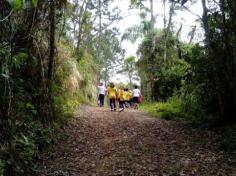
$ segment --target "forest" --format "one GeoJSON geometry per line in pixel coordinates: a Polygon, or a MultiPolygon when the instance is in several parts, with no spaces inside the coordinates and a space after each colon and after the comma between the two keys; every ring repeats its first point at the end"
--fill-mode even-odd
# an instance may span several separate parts
{"type": "MultiPolygon", "coordinates": [[[[65,137],[63,131],[68,124],[80,124],[84,116],[82,112],[93,114],[106,123],[122,123],[114,121],[105,122],[99,108],[97,115],[91,107],[96,106],[97,98],[97,85],[101,80],[107,86],[117,75],[121,78],[117,85],[123,85],[132,90],[135,84],[139,85],[144,99],[140,107],[140,111],[144,111],[162,123],[177,123],[190,125],[189,130],[198,129],[200,134],[211,134],[209,140],[214,138],[216,143],[216,150],[232,157],[229,166],[222,165],[223,175],[234,175],[236,166],[236,63],[236,0],[230,0],[86,0],[0,0],[0,176],[41,175],[43,157],[47,151],[65,137]],[[184,22],[175,22],[180,12],[185,12],[193,15],[196,19],[186,33],[184,22]],[[125,28],[119,23],[129,17],[121,12],[126,8],[130,13],[134,11],[138,13],[135,17],[139,23],[125,28]],[[137,46],[137,51],[132,51],[133,55],[127,55],[128,47],[124,48],[123,42],[137,46]],[[192,10],[199,4],[201,8],[200,13],[196,13],[192,10]],[[117,6],[123,2],[127,3],[128,7],[117,6]],[[185,32],[187,37],[182,37],[185,32]]],[[[219,175],[219,174],[202,171],[198,165],[190,171],[183,166],[173,169],[166,165],[161,168],[162,175],[181,175],[182,172],[186,175],[219,175]],[[186,170],[180,172],[182,167],[186,170]]],[[[107,172],[101,170],[94,172],[100,175],[158,175],[156,170],[148,171],[136,169],[119,174],[107,166],[107,172]]],[[[80,130],[85,130],[82,134],[91,134],[83,140],[88,141],[92,134],[97,135],[88,124],[87,129],[82,125],[80,130]]],[[[124,112],[122,126],[126,125],[126,120],[135,125],[138,121],[131,122],[132,112],[124,112]]],[[[93,170],[89,172],[82,170],[74,175],[93,175],[93,170]]],[[[72,175],[68,170],[68,174],[59,173],[53,175],[72,175]]],[[[103,134],[106,139],[112,132],[103,134]]],[[[95,126],[100,123],[90,119],[95,126]]],[[[144,136],[152,133],[147,131],[144,136]]],[[[138,117],[140,112],[134,112],[138,117]]],[[[101,129],[106,128],[101,123],[101,129]]],[[[148,142],[155,140],[147,138],[148,142]]],[[[178,125],[174,125],[174,132],[178,125]]]]}

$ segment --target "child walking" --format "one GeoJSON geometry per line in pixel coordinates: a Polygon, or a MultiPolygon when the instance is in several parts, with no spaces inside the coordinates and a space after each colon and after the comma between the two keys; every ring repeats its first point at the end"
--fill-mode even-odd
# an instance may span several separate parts
{"type": "Polygon", "coordinates": [[[117,94],[117,90],[113,82],[111,82],[109,87],[107,89],[108,99],[109,97],[111,111],[116,111],[116,102],[117,94]]]}
{"type": "Polygon", "coordinates": [[[120,104],[120,109],[121,107],[120,112],[124,111],[125,105],[125,92],[123,87],[121,87],[119,96],[120,98],[120,102],[119,100],[120,104]]]}
{"type": "Polygon", "coordinates": [[[104,106],[104,102],[105,94],[106,89],[102,82],[98,85],[98,98],[99,106],[102,107],[104,106]]]}
{"type": "Polygon", "coordinates": [[[133,91],[133,95],[134,109],[138,109],[139,97],[141,97],[141,93],[140,90],[139,90],[137,85],[135,85],[133,91]]]}

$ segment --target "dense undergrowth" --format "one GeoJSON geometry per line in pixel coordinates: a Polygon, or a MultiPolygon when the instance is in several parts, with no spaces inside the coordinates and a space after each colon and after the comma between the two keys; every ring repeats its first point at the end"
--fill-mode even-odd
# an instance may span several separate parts
{"type": "Polygon", "coordinates": [[[181,99],[179,96],[175,96],[170,98],[165,102],[143,102],[140,107],[140,110],[144,111],[148,113],[152,116],[156,118],[162,118],[168,120],[183,121],[188,123],[195,127],[202,127],[207,128],[214,131],[219,135],[218,142],[218,147],[219,149],[229,153],[234,153],[235,155],[236,147],[236,127],[235,125],[231,126],[232,125],[228,126],[221,127],[220,124],[216,124],[215,118],[211,117],[208,113],[208,116],[205,111],[198,106],[197,107],[196,102],[189,102],[189,104],[186,104],[185,100],[181,99]],[[186,108],[190,108],[191,109],[186,111],[186,108]]]}
{"type": "Polygon", "coordinates": [[[95,102],[96,90],[95,84],[96,80],[96,64],[93,60],[92,56],[85,51],[81,53],[79,57],[73,54],[73,51],[71,46],[62,42],[57,47],[58,51],[56,59],[55,74],[53,84],[53,102],[55,114],[53,122],[48,125],[44,125],[40,119],[39,119],[37,110],[33,103],[29,102],[19,102],[18,104],[21,108],[18,115],[18,118],[14,118],[11,122],[11,129],[8,143],[1,144],[0,175],[31,175],[32,173],[36,174],[38,167],[35,161],[37,160],[39,153],[55,141],[58,136],[57,130],[68,122],[73,115],[76,108],[82,103],[95,102]]]}
{"type": "MultiPolygon", "coordinates": [[[[206,62],[206,58],[204,54],[204,48],[198,44],[194,45],[184,44],[182,44],[185,49],[185,53],[183,53],[181,59],[177,57],[177,51],[173,52],[172,58],[164,65],[160,64],[160,68],[156,74],[157,78],[158,78],[155,84],[156,88],[155,93],[156,101],[148,101],[151,103],[144,103],[143,108],[145,109],[153,115],[169,119],[174,118],[182,118],[191,121],[195,123],[203,124],[207,122],[212,119],[209,119],[212,109],[209,109],[207,106],[211,100],[207,93],[207,84],[207,73],[208,65],[206,62]]],[[[146,100],[149,100],[148,96],[150,96],[150,92],[144,92],[146,100]]]]}
{"type": "Polygon", "coordinates": [[[166,119],[175,120],[185,120],[190,122],[196,125],[200,125],[204,122],[206,123],[210,121],[209,117],[205,116],[207,115],[203,113],[205,112],[199,112],[198,114],[197,109],[194,113],[193,109],[190,113],[190,111],[185,111],[185,102],[184,102],[178,97],[172,97],[165,102],[143,102],[140,108],[143,110],[147,112],[151,115],[155,117],[158,117],[166,119]]]}
{"type": "Polygon", "coordinates": [[[97,80],[96,73],[97,67],[96,63],[92,57],[86,51],[82,51],[79,56],[73,55],[73,51],[71,46],[64,44],[66,43],[61,43],[58,48],[59,52],[58,56],[57,63],[56,62],[57,67],[55,75],[54,94],[54,98],[55,104],[57,111],[57,116],[63,117],[67,118],[72,116],[76,107],[82,103],[91,103],[95,102],[96,96],[96,84],[97,80]]]}
{"type": "MultiPolygon", "coordinates": [[[[107,54],[106,63],[110,64],[116,57],[113,56],[121,50],[114,51],[114,45],[119,48],[119,42],[111,29],[107,30],[101,29],[106,35],[98,34],[93,12],[96,7],[96,2],[84,1],[83,5],[78,1],[49,1],[27,0],[9,0],[0,2],[0,83],[0,175],[14,176],[29,175],[36,175],[37,167],[36,161],[40,153],[56,140],[58,134],[57,130],[66,124],[73,115],[76,108],[82,103],[95,103],[96,93],[97,76],[99,72],[98,65],[101,67],[101,57],[98,64],[98,52],[107,54]],[[102,42],[106,48],[103,52],[100,47],[102,39],[109,36],[108,43],[102,42]],[[107,61],[112,58],[113,60],[107,61]]],[[[109,3],[102,3],[102,7],[107,7],[109,3]]],[[[114,14],[108,13],[109,17],[114,14]]]]}
{"type": "Polygon", "coordinates": [[[155,117],[185,121],[192,124],[194,126],[203,126],[220,128],[220,133],[221,139],[219,139],[219,147],[227,151],[236,151],[235,127],[231,123],[226,125],[222,123],[222,120],[217,113],[217,107],[215,94],[213,86],[211,81],[208,80],[210,75],[212,76],[209,72],[209,64],[203,47],[197,44],[191,45],[183,44],[185,51],[181,59],[175,58],[174,64],[170,62],[167,66],[160,65],[160,68],[156,75],[159,79],[156,83],[156,88],[155,92],[157,101],[149,101],[150,92],[146,92],[146,101],[141,105],[141,109],[146,111],[155,117]]]}

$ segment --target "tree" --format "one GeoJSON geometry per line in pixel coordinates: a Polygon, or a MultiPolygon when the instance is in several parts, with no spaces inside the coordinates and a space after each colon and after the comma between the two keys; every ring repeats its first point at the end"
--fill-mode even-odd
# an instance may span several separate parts
{"type": "Polygon", "coordinates": [[[51,111],[51,112],[48,113],[50,114],[49,117],[51,121],[54,117],[54,111],[52,95],[52,83],[53,73],[54,65],[55,47],[55,4],[54,0],[51,0],[50,3],[50,9],[49,13],[50,23],[50,33],[49,50],[49,54],[48,71],[47,77],[48,79],[48,93],[49,103],[51,111]]]}
{"type": "Polygon", "coordinates": [[[235,71],[236,67],[235,60],[236,60],[235,49],[232,44],[236,35],[235,30],[235,13],[233,9],[236,7],[236,4],[231,0],[221,0],[217,3],[216,1],[212,3],[220,8],[216,9],[210,7],[212,2],[209,1],[202,0],[203,15],[202,16],[203,27],[205,32],[205,45],[207,52],[207,56],[209,60],[209,79],[214,81],[210,84],[209,91],[214,92],[216,96],[211,96],[218,102],[218,106],[217,110],[219,115],[224,122],[230,122],[234,121],[235,108],[233,108],[236,104],[236,93],[235,89],[236,85],[235,77],[236,75],[235,71]],[[230,15],[227,17],[226,12],[230,15]],[[207,1],[209,5],[207,6],[207,1]],[[220,32],[217,30],[220,29],[220,32]],[[211,12],[212,14],[208,13],[211,12]]]}
{"type": "Polygon", "coordinates": [[[167,24],[166,15],[166,11],[165,13],[166,9],[165,11],[166,7],[166,0],[163,0],[164,12],[164,58],[163,58],[165,63],[166,63],[167,57],[167,45],[168,39],[172,24],[172,16],[173,18],[175,8],[176,2],[172,1],[170,6],[169,13],[169,17],[168,22],[167,24]]]}
{"type": "Polygon", "coordinates": [[[143,20],[142,23],[139,28],[135,27],[129,28],[123,36],[122,38],[125,39],[131,39],[131,41],[135,41],[138,37],[142,36],[147,37],[151,37],[151,46],[150,50],[151,56],[150,54],[148,66],[150,70],[151,73],[149,79],[150,84],[151,88],[151,98],[154,102],[155,98],[155,91],[154,87],[155,81],[155,74],[157,67],[157,55],[155,50],[156,48],[157,40],[155,28],[155,22],[153,0],[149,0],[149,3],[150,7],[148,8],[145,7],[142,2],[146,0],[131,0],[131,4],[143,10],[144,10],[145,13],[140,13],[143,20]],[[145,14],[147,11],[150,13],[150,20],[145,20],[146,16],[145,14]]]}
{"type": "Polygon", "coordinates": [[[133,83],[132,80],[136,78],[137,80],[137,76],[135,64],[136,64],[135,58],[134,56],[130,56],[126,58],[123,63],[122,66],[121,70],[118,71],[118,73],[124,73],[128,76],[129,82],[129,84],[130,90],[133,86],[132,87],[133,83]]]}
{"type": "MultiPolygon", "coordinates": [[[[30,1],[16,0],[10,1],[0,1],[1,10],[0,17],[0,80],[0,127],[1,133],[0,135],[1,161],[4,161],[4,171],[3,175],[22,175],[22,171],[32,171],[29,167],[32,163],[34,153],[27,158],[23,153],[22,146],[19,141],[26,139],[32,146],[35,145],[35,149],[40,146],[30,143],[37,140],[36,127],[43,126],[47,128],[55,118],[53,115],[53,96],[54,66],[56,46],[55,41],[57,34],[56,24],[59,19],[58,13],[64,5],[65,1],[40,1],[34,0],[30,1]],[[35,135],[32,141],[28,134],[35,135]],[[30,125],[34,123],[34,127],[30,125]]],[[[27,173],[24,175],[31,175],[27,173]]]]}
{"type": "MultiPolygon", "coordinates": [[[[178,47],[177,46],[181,44],[173,33],[170,33],[168,38],[168,42],[169,44],[167,48],[167,50],[169,57],[168,61],[164,64],[163,60],[158,60],[155,67],[155,72],[154,79],[156,80],[151,79],[152,77],[151,66],[150,66],[152,63],[150,59],[151,55],[152,40],[150,34],[145,37],[140,45],[138,49],[138,53],[139,59],[137,62],[138,74],[140,76],[141,80],[142,88],[145,98],[145,99],[152,100],[154,96],[155,100],[162,100],[167,98],[163,96],[162,95],[158,89],[161,87],[169,86],[165,85],[160,85],[164,83],[165,76],[162,76],[172,68],[174,64],[178,63],[179,55],[178,47]],[[152,80],[154,84],[152,86],[152,80]],[[152,92],[153,90],[154,88],[154,92],[152,92]]],[[[163,40],[164,33],[163,29],[156,32],[157,39],[156,42],[157,44],[155,50],[156,54],[158,58],[163,58],[164,54],[164,52],[165,44],[163,40]]],[[[179,82],[180,81],[176,81],[176,86],[179,87],[179,82]]],[[[172,88],[171,92],[166,90],[166,92],[170,92],[169,95],[174,92],[172,88]]],[[[174,85],[170,87],[175,87],[174,85]]]]}
{"type": "Polygon", "coordinates": [[[78,23],[79,27],[77,41],[77,46],[76,48],[78,53],[79,51],[81,42],[81,38],[83,27],[85,23],[86,19],[84,18],[86,18],[86,14],[88,6],[88,1],[86,0],[84,0],[80,8],[79,12],[79,16],[78,23]]]}
{"type": "MultiPolygon", "coordinates": [[[[122,50],[120,45],[120,41],[118,39],[113,33],[114,32],[107,31],[106,33],[101,36],[101,47],[102,49],[100,54],[101,58],[101,60],[99,64],[100,70],[100,80],[101,80],[105,81],[105,85],[109,80],[110,78],[112,73],[111,72],[115,70],[120,64],[123,57],[124,52],[122,50]]],[[[97,52],[97,50],[94,51],[97,52]]],[[[99,38],[98,39],[99,41],[99,38]]]]}

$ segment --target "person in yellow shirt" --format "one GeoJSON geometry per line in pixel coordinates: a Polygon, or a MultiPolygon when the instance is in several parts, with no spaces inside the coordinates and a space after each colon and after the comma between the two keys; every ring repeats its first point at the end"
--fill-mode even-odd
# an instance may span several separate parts
{"type": "Polygon", "coordinates": [[[128,93],[126,87],[124,90],[124,104],[127,109],[128,106],[127,105],[128,97],[128,93]]]}
{"type": "Polygon", "coordinates": [[[117,89],[114,84],[115,83],[111,82],[109,87],[107,89],[107,93],[110,103],[111,112],[112,111],[116,111],[116,100],[117,96],[118,92],[117,94],[117,89]]]}
{"type": "Polygon", "coordinates": [[[120,103],[120,94],[121,88],[120,86],[117,90],[117,98],[116,99],[118,103],[120,109],[121,106],[120,103]]]}
{"type": "Polygon", "coordinates": [[[120,104],[120,108],[121,108],[120,112],[123,111],[124,111],[125,105],[125,92],[123,87],[121,87],[119,94],[120,102],[119,100],[120,104]]]}

